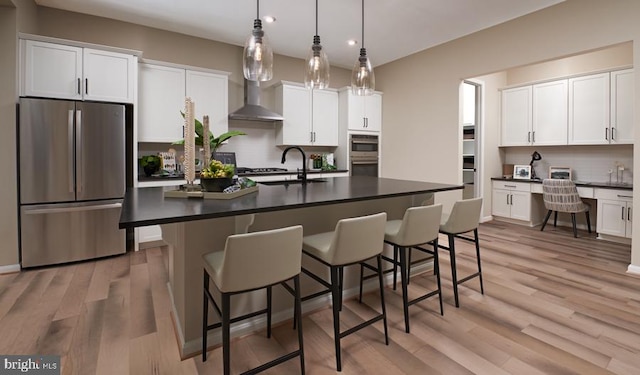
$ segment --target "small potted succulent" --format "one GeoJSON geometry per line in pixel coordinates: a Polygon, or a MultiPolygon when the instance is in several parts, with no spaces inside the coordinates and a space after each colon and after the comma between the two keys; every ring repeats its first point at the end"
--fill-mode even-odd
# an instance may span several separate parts
{"type": "Polygon", "coordinates": [[[139,159],[140,161],[140,166],[143,170],[146,176],[149,177],[161,169],[162,162],[161,158],[157,155],[147,155],[143,156],[139,159]]]}
{"type": "Polygon", "coordinates": [[[235,172],[235,168],[233,164],[224,164],[217,160],[211,160],[208,166],[201,171],[200,176],[200,184],[205,191],[212,192],[221,192],[226,188],[233,184],[233,177],[235,172]]]}

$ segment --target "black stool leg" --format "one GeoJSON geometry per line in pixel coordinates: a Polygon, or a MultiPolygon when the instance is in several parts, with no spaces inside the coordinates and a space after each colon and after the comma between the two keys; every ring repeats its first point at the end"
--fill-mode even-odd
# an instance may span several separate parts
{"type": "Polygon", "coordinates": [[[455,305],[458,309],[459,306],[458,287],[456,268],[455,253],[455,249],[454,240],[455,236],[451,234],[448,235],[449,245],[450,260],[451,266],[452,278],[454,293],[455,305]]]}
{"type": "Polygon", "coordinates": [[[433,241],[434,251],[434,273],[436,276],[439,300],[441,315],[443,315],[443,303],[441,283],[439,266],[438,245],[438,240],[437,238],[433,241]]]}
{"type": "Polygon", "coordinates": [[[364,266],[363,263],[360,263],[360,273],[359,292],[359,297],[358,299],[359,303],[362,303],[363,285],[364,270],[364,266]]]}
{"type": "Polygon", "coordinates": [[[384,285],[383,281],[382,260],[380,253],[377,257],[378,279],[379,279],[380,295],[382,313],[385,337],[385,344],[389,346],[388,331],[387,324],[386,307],[384,297],[384,285]]]}
{"type": "Polygon", "coordinates": [[[407,270],[406,248],[399,247],[400,257],[400,271],[402,290],[403,304],[405,327],[405,332],[410,333],[409,317],[408,306],[409,308],[408,297],[407,279],[407,275],[406,268],[407,270]]]}
{"type": "Polygon", "coordinates": [[[339,297],[340,295],[339,304],[339,308],[340,312],[342,310],[343,302],[343,289],[344,271],[344,267],[341,266],[337,269],[339,269],[339,292],[340,290],[339,297]]]}
{"type": "Polygon", "coordinates": [[[558,211],[554,211],[554,227],[558,226],[557,225],[557,221],[558,211]]]}
{"type": "Polygon", "coordinates": [[[341,371],[341,360],[340,337],[339,305],[341,298],[340,294],[341,290],[339,284],[339,267],[332,266],[330,271],[331,275],[332,308],[333,313],[334,333],[334,339],[336,355],[336,361],[337,371],[341,371]]]}
{"type": "Polygon", "coordinates": [[[591,233],[592,233],[591,228],[590,220],[590,216],[589,211],[585,211],[587,224],[588,226],[588,232],[591,233]]]}
{"type": "Polygon", "coordinates": [[[571,213],[572,224],[574,237],[577,238],[576,218],[575,213],[571,213]]]}
{"type": "Polygon", "coordinates": [[[412,248],[408,248],[406,251],[408,252],[407,257],[407,285],[410,284],[411,265],[412,263],[411,259],[412,257],[412,248]]]}
{"type": "Polygon", "coordinates": [[[224,375],[230,375],[231,371],[230,370],[230,294],[226,293],[221,293],[222,301],[222,309],[221,313],[222,317],[222,330],[223,352],[223,361],[224,375]]]}
{"type": "Polygon", "coordinates": [[[548,210],[548,211],[544,220],[542,226],[540,230],[543,231],[552,212],[552,210],[548,210]]]}
{"type": "Polygon", "coordinates": [[[396,290],[397,280],[397,271],[398,263],[397,265],[398,259],[398,247],[396,246],[394,246],[393,263],[393,290],[396,290]]]}
{"type": "Polygon", "coordinates": [[[202,326],[202,360],[204,363],[207,359],[207,344],[208,310],[208,298],[207,291],[209,287],[209,277],[208,272],[204,271],[203,280],[203,303],[202,326]]]}
{"type": "Polygon", "coordinates": [[[301,374],[305,374],[304,354],[303,343],[302,321],[301,310],[301,305],[300,282],[300,278],[298,274],[294,278],[295,305],[294,312],[296,320],[300,321],[300,326],[298,329],[298,337],[300,354],[300,358],[301,374]]]}
{"type": "Polygon", "coordinates": [[[477,227],[475,230],[474,228],[474,234],[476,251],[477,259],[478,271],[479,281],[480,279],[481,294],[484,294],[483,282],[481,266],[480,254],[479,239],[477,227]]]}

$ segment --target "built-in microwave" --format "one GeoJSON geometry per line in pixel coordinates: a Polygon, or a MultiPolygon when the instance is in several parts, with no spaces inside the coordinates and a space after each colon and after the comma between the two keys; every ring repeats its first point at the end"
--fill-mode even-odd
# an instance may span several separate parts
{"type": "Polygon", "coordinates": [[[379,147],[378,136],[372,135],[351,134],[350,137],[349,161],[350,173],[353,176],[372,176],[377,177],[379,168],[379,147]]]}

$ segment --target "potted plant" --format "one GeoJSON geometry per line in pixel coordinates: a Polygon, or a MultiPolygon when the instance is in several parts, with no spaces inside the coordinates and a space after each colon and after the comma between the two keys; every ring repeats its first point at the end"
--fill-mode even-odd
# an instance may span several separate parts
{"type": "Polygon", "coordinates": [[[146,176],[149,177],[159,170],[162,164],[161,158],[157,155],[147,155],[143,156],[139,159],[140,163],[140,167],[143,169],[146,176]]]}
{"type": "Polygon", "coordinates": [[[233,178],[235,171],[234,165],[230,164],[224,164],[217,160],[211,160],[208,166],[201,171],[200,176],[201,185],[203,189],[209,192],[221,192],[227,187],[233,185],[233,178]]]}
{"type": "MultiPolygon", "coordinates": [[[[215,153],[218,148],[227,140],[235,136],[242,135],[246,135],[246,133],[239,131],[232,130],[222,134],[216,137],[209,131],[209,136],[208,134],[210,149],[213,155],[205,155],[205,160],[208,161],[215,153]]],[[[195,118],[195,133],[196,131],[195,144],[197,146],[204,146],[204,138],[203,134],[204,130],[202,122],[195,118]]],[[[172,144],[184,145],[184,139],[175,142],[172,144]]],[[[185,114],[181,110],[181,114],[184,119],[185,114]]]]}

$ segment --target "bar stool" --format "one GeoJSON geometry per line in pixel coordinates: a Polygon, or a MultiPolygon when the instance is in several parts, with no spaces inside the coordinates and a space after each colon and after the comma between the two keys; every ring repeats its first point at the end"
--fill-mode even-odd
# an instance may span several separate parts
{"type": "MultiPolygon", "coordinates": [[[[399,261],[382,256],[382,258],[400,267],[400,271],[402,291],[405,328],[406,333],[410,332],[409,314],[408,310],[409,306],[415,304],[435,295],[439,297],[441,315],[443,315],[443,309],[440,276],[438,263],[438,232],[442,209],[442,204],[427,206],[411,207],[406,210],[402,220],[391,220],[386,223],[385,229],[384,242],[394,246],[394,253],[399,253],[399,261]],[[437,289],[411,300],[408,299],[408,264],[407,253],[413,248],[429,254],[434,260],[434,271],[437,282],[437,289]],[[432,251],[421,246],[430,243],[434,246],[432,251]]],[[[360,285],[362,289],[363,276],[361,267],[360,285]]]]}
{"type": "MultiPolygon", "coordinates": [[[[299,276],[301,271],[302,225],[253,233],[232,235],[227,238],[224,251],[212,252],[204,255],[202,342],[202,355],[203,363],[207,358],[207,331],[222,326],[223,361],[224,375],[230,374],[230,324],[265,313],[267,314],[267,337],[271,337],[271,307],[272,285],[281,284],[294,295],[295,303],[294,313],[299,322],[301,318],[301,305],[299,276]],[[267,305],[265,309],[237,317],[230,318],[230,296],[238,294],[263,289],[267,289],[267,305]],[[208,304],[210,300],[222,321],[212,325],[208,325],[208,304]],[[221,310],[209,290],[210,277],[221,295],[221,310]],[[294,282],[294,289],[290,288],[285,282],[292,278],[294,282]]],[[[246,373],[257,373],[299,356],[300,358],[301,373],[304,374],[304,360],[302,326],[298,330],[299,349],[253,369],[246,373]]]]}
{"type": "Polygon", "coordinates": [[[439,231],[448,236],[448,247],[439,244],[439,248],[449,251],[455,302],[455,306],[459,307],[458,285],[478,276],[480,283],[481,293],[484,294],[482,275],[478,234],[477,228],[478,228],[482,204],[482,198],[474,198],[455,202],[450,215],[443,215],[439,231]],[[457,278],[455,251],[455,238],[458,238],[475,243],[478,271],[459,280],[457,278]],[[474,232],[474,238],[465,237],[460,235],[472,231],[474,232]]]}
{"type": "Polygon", "coordinates": [[[381,263],[381,253],[383,249],[384,229],[386,218],[386,212],[377,214],[339,220],[333,232],[327,232],[303,237],[302,249],[303,253],[330,268],[330,283],[304,268],[301,270],[306,274],[327,288],[319,292],[302,298],[306,300],[331,292],[332,296],[332,303],[337,371],[341,371],[341,353],[340,340],[344,337],[378,321],[383,320],[385,339],[385,344],[389,345],[381,263]],[[342,304],[342,293],[343,267],[362,262],[373,258],[377,258],[377,269],[380,289],[381,313],[370,319],[356,326],[341,332],[340,327],[339,314],[342,304]]]}

